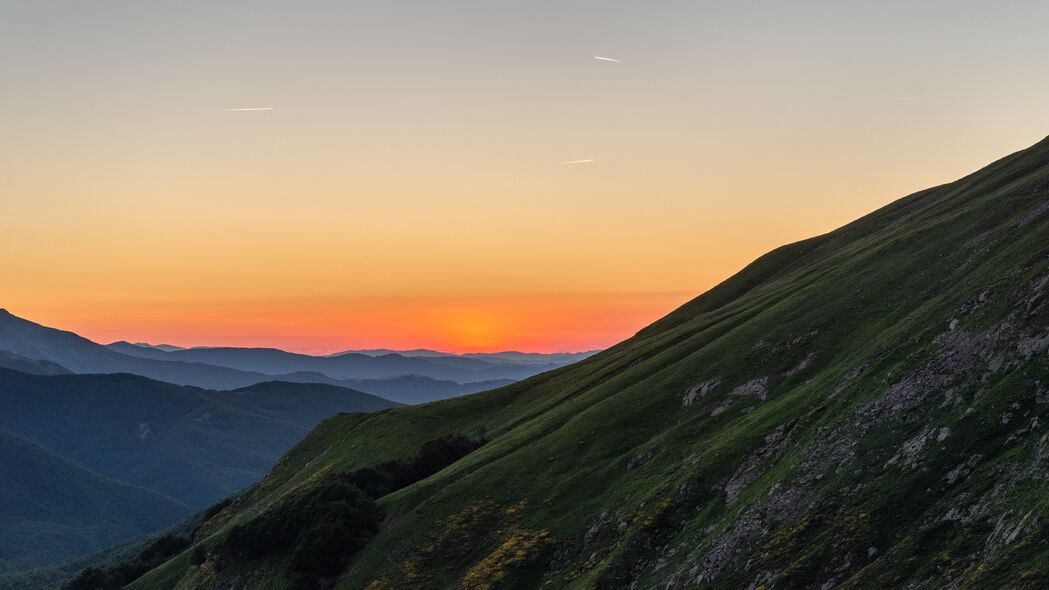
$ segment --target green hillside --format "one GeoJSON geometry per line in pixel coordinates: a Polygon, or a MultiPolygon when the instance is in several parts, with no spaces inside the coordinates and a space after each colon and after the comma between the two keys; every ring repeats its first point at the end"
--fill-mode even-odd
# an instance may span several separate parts
{"type": "Polygon", "coordinates": [[[0,575],[97,551],[172,524],[191,513],[189,508],[172,499],[154,492],[114,482],[71,463],[20,437],[0,430],[0,575]]]}
{"type": "Polygon", "coordinates": [[[385,516],[377,535],[355,554],[346,550],[343,574],[336,580],[307,580],[304,586],[350,588],[915,588],[1042,588],[1049,584],[1049,482],[1049,144],[1048,139],[959,181],[912,195],[829,234],[780,248],[625,342],[580,363],[489,392],[426,405],[329,418],[283,458],[266,478],[205,524],[198,536],[202,564],[190,565],[191,549],[137,580],[130,588],[286,588],[304,583],[290,575],[290,546],[259,558],[236,558],[223,550],[229,530],[291,516],[308,499],[325,505],[335,474],[414,454],[425,441],[454,432],[489,442],[438,473],[378,499],[385,516]]]}

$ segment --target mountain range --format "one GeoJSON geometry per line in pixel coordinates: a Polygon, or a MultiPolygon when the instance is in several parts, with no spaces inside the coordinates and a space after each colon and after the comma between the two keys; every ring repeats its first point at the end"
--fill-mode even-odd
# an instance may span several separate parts
{"type": "Polygon", "coordinates": [[[577,588],[1043,588],[1049,585],[1049,545],[1045,544],[1049,486],[1049,139],[957,181],[911,195],[830,233],[776,249],[626,341],[583,361],[480,394],[368,414],[341,415],[321,423],[262,480],[204,523],[191,547],[129,584],[131,590],[190,588],[577,588]],[[439,440],[475,440],[436,472],[410,470],[439,440]],[[356,515],[320,521],[317,515],[356,515]]]}
{"type": "MultiPolygon", "coordinates": [[[[258,481],[286,451],[321,421],[343,412],[370,412],[397,406],[394,402],[368,394],[327,384],[266,382],[231,391],[215,391],[160,382],[128,373],[73,375],[46,361],[35,362],[10,354],[0,356],[4,365],[23,370],[0,369],[0,587],[14,584],[20,572],[97,552],[163,528],[258,481]]],[[[40,579],[53,582],[54,575],[43,575],[40,579]]]]}
{"type": "Polygon", "coordinates": [[[329,357],[315,357],[271,349],[196,348],[116,342],[105,347],[71,332],[49,328],[0,310],[0,432],[11,439],[0,448],[0,459],[7,467],[0,494],[11,502],[0,508],[0,576],[77,557],[155,530],[257,482],[278,458],[319,422],[341,412],[369,412],[407,403],[422,403],[494,388],[585,355],[521,354],[520,359],[500,360],[434,353],[425,358],[391,353],[376,355],[344,353],[329,357]],[[129,505],[127,519],[105,519],[121,501],[129,505]],[[42,478],[45,465],[71,485],[63,492],[58,480],[42,478]],[[40,496],[40,503],[25,502],[43,484],[53,493],[40,496]],[[109,505],[98,500],[111,497],[109,505]]]}
{"type": "Polygon", "coordinates": [[[578,352],[556,353],[533,353],[513,351],[507,351],[487,353],[466,353],[458,355],[451,353],[425,349],[403,350],[379,349],[369,349],[365,350],[350,350],[328,355],[334,357],[350,354],[361,354],[376,357],[394,354],[407,357],[414,357],[433,358],[455,356],[495,362],[506,362],[514,364],[547,366],[568,364],[582,360],[600,351],[596,350],[578,352]]]}
{"type": "Polygon", "coordinates": [[[37,360],[27,358],[5,350],[0,350],[0,368],[10,369],[27,373],[41,375],[51,375],[72,374],[72,372],[58,364],[50,361],[37,360]]]}
{"type": "Polygon", "coordinates": [[[393,402],[357,391],[327,385],[268,382],[230,391],[215,391],[169,384],[130,374],[73,375],[33,375],[0,368],[0,429],[19,435],[105,477],[165,494],[192,508],[201,508],[261,479],[277,458],[322,420],[341,412],[368,412],[396,406],[393,402]]]}
{"type": "MultiPolygon", "coordinates": [[[[0,308],[0,351],[38,363],[49,363],[75,373],[131,373],[175,384],[214,389],[234,389],[272,380],[305,383],[326,383],[378,394],[401,403],[420,403],[489,389],[576,361],[593,353],[563,353],[557,354],[499,353],[456,356],[439,353],[423,357],[393,353],[378,355],[343,353],[333,356],[310,356],[269,348],[235,348],[225,347],[184,349],[168,345],[156,346],[118,342],[106,346],[93,342],[74,333],[47,327],[18,317],[0,308]]],[[[0,366],[4,366],[4,357],[0,356],[0,366]]]]}

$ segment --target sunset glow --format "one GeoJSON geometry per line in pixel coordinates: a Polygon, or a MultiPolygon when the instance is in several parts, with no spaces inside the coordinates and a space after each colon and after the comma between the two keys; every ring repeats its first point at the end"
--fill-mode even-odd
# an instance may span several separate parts
{"type": "Polygon", "coordinates": [[[577,293],[417,300],[413,298],[381,298],[346,300],[300,300],[137,304],[129,302],[96,306],[49,309],[11,308],[11,312],[34,318],[46,324],[58,325],[100,342],[123,340],[194,346],[278,347],[298,352],[325,354],[351,349],[378,348],[406,349],[427,348],[457,353],[514,350],[546,352],[592,350],[609,346],[633,334],[638,328],[668,312],[691,296],[686,293],[577,293]]]}
{"type": "Polygon", "coordinates": [[[992,7],[972,6],[956,26],[931,27],[953,3],[879,3],[876,9],[827,2],[771,4],[759,12],[728,3],[576,3],[554,7],[525,2],[496,9],[489,3],[320,3],[306,10],[292,3],[122,3],[119,7],[17,1],[0,7],[0,55],[0,72],[11,91],[0,99],[0,307],[102,341],[121,339],[192,345],[272,346],[316,353],[361,347],[558,351],[608,347],[712,286],[772,247],[822,233],[917,189],[945,182],[1042,138],[1049,128],[1049,83],[1020,67],[1048,57],[1046,48],[1009,42],[1040,37],[1036,4],[991,30],[1003,40],[971,49],[972,28],[995,22],[992,7]],[[896,22],[891,41],[874,24],[896,22]]]}

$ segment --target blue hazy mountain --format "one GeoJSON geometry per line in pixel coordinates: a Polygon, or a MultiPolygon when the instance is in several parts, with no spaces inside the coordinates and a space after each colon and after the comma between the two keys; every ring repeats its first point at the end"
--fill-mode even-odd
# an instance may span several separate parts
{"type": "Polygon", "coordinates": [[[272,348],[213,347],[166,351],[138,346],[125,342],[116,342],[107,347],[112,351],[144,359],[198,363],[277,376],[301,372],[321,373],[335,379],[385,379],[410,375],[455,381],[462,383],[500,379],[520,379],[566,364],[554,362],[524,364],[495,359],[485,359],[451,355],[429,356],[407,356],[397,353],[374,355],[348,352],[333,356],[314,356],[288,352],[272,348]]]}
{"type": "Polygon", "coordinates": [[[272,380],[305,383],[322,383],[350,388],[378,395],[400,403],[421,403],[485,390],[563,366],[589,356],[592,352],[547,354],[509,352],[454,355],[432,351],[424,356],[412,356],[421,351],[390,352],[378,351],[343,353],[327,357],[298,354],[270,348],[202,348],[184,349],[168,345],[153,345],[117,342],[104,346],[70,332],[44,326],[15,316],[0,309],[0,349],[20,359],[15,369],[41,372],[66,370],[81,374],[126,372],[180,385],[188,385],[212,389],[234,389],[272,380]],[[39,365],[30,370],[29,363],[39,365]]]}
{"type": "Polygon", "coordinates": [[[189,506],[156,492],[111,480],[77,465],[22,437],[0,430],[0,572],[22,570],[97,551],[170,525],[191,513],[189,506]]]}
{"type": "Polygon", "coordinates": [[[373,395],[331,385],[266,382],[231,391],[215,391],[175,385],[128,374],[40,376],[0,368],[0,429],[15,433],[105,477],[160,492],[196,509],[222,498],[260,479],[280,456],[322,420],[341,412],[368,412],[393,407],[395,403],[373,395]]]}
{"type": "Polygon", "coordinates": [[[30,359],[6,350],[0,350],[0,368],[5,368],[32,374],[45,375],[49,375],[72,374],[72,372],[58,364],[50,361],[30,359]]]}

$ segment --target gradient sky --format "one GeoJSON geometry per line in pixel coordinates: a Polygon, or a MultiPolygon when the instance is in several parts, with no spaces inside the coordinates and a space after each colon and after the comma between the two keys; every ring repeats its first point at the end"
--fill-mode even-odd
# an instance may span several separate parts
{"type": "Polygon", "coordinates": [[[940,1],[804,2],[623,1],[118,1],[0,0],[0,308],[101,341],[124,339],[192,345],[262,345],[316,353],[359,347],[574,350],[612,345],[775,246],[824,232],[917,189],[955,179],[1049,134],[1049,3],[940,1]]]}

